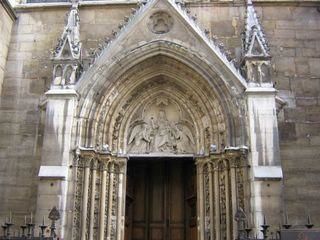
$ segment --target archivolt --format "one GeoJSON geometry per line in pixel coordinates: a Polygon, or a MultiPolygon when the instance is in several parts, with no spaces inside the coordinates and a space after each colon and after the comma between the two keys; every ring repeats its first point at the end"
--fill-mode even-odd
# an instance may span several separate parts
{"type": "Polygon", "coordinates": [[[146,46],[145,51],[135,49],[130,55],[123,54],[122,58],[114,61],[110,66],[101,65],[98,71],[93,77],[94,81],[89,78],[85,89],[84,78],[78,87],[82,97],[80,101],[79,115],[81,122],[79,135],[81,139],[80,146],[93,146],[107,144],[111,146],[111,150],[117,152],[121,149],[125,151],[129,123],[139,106],[146,103],[151,99],[164,94],[171,98],[189,112],[196,130],[197,144],[197,151],[207,150],[209,144],[226,145],[244,144],[245,133],[243,121],[244,110],[240,108],[241,94],[241,88],[235,84],[230,86],[230,81],[226,81],[218,71],[213,71],[215,66],[210,66],[205,60],[200,58],[194,53],[187,51],[188,55],[184,54],[173,44],[167,46],[157,45],[146,46]]]}

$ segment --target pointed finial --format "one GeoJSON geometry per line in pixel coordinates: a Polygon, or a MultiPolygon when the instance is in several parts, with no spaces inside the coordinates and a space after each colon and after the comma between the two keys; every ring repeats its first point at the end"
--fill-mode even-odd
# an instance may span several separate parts
{"type": "Polygon", "coordinates": [[[56,207],[55,205],[51,210],[49,214],[48,218],[53,221],[56,221],[60,219],[60,214],[57,208],[56,207]]]}
{"type": "Polygon", "coordinates": [[[285,224],[288,224],[288,215],[286,211],[285,216],[285,224]]]}
{"type": "Polygon", "coordinates": [[[257,15],[253,5],[252,0],[246,0],[246,10],[245,23],[245,27],[243,43],[243,47],[244,55],[250,55],[248,56],[255,55],[252,50],[255,40],[259,46],[260,45],[262,52],[259,56],[264,56],[269,57],[269,53],[268,55],[269,50],[268,45],[266,40],[261,26],[259,22],[259,18],[257,15]]]}
{"type": "Polygon", "coordinates": [[[307,220],[307,224],[305,226],[309,229],[310,229],[315,225],[312,224],[310,215],[308,213],[307,220]]]}
{"type": "Polygon", "coordinates": [[[59,39],[55,49],[53,53],[53,57],[56,59],[65,58],[62,53],[66,48],[68,53],[69,51],[70,53],[68,57],[68,58],[79,59],[81,54],[80,29],[79,8],[78,10],[79,0],[71,0],[72,5],[68,14],[67,13],[67,17],[65,25],[64,30],[59,39]]]}
{"type": "Polygon", "coordinates": [[[79,4],[79,0],[70,0],[72,4],[72,5],[79,4]]]}
{"type": "Polygon", "coordinates": [[[285,218],[283,226],[285,229],[289,229],[291,226],[289,223],[287,211],[285,214],[285,218]]]}

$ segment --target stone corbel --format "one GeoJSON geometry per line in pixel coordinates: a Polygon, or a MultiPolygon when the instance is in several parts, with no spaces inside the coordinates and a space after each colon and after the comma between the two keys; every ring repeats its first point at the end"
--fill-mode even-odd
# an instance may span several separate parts
{"type": "Polygon", "coordinates": [[[288,104],[285,100],[278,96],[276,96],[275,99],[276,102],[276,106],[277,116],[281,110],[288,104]]]}

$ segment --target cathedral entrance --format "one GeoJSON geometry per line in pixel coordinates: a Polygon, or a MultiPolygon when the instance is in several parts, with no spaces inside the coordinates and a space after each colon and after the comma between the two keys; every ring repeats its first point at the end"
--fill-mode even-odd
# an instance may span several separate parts
{"type": "Polygon", "coordinates": [[[197,240],[196,223],[196,171],[195,164],[192,158],[132,158],[128,161],[127,176],[126,207],[125,236],[125,240],[197,240]]]}

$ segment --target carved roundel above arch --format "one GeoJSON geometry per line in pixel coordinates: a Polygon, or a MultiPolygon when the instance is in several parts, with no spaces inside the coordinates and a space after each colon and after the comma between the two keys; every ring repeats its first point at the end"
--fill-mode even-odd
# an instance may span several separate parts
{"type": "Polygon", "coordinates": [[[174,23],[174,21],[172,17],[167,12],[163,11],[157,11],[151,15],[147,24],[150,31],[156,34],[162,34],[166,33],[170,31],[174,23]]]}

